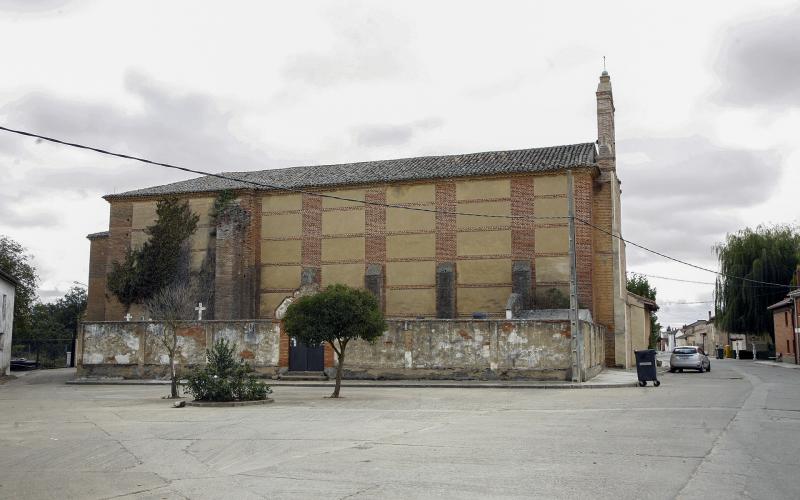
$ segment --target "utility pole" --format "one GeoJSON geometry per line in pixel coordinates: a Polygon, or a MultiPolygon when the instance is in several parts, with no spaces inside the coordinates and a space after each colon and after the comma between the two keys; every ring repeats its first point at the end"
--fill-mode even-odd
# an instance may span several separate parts
{"type": "Polygon", "coordinates": [[[582,359],[583,351],[583,340],[579,322],[577,268],[576,247],[575,212],[574,187],[572,171],[568,169],[567,174],[568,215],[569,243],[570,275],[570,312],[569,310],[572,359],[572,382],[584,382],[583,373],[582,359]]]}

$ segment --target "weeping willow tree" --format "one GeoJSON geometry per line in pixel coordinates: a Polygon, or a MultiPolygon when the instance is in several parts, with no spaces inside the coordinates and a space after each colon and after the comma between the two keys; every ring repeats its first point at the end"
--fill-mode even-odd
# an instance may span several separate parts
{"type": "Polygon", "coordinates": [[[768,334],[774,337],[772,316],[767,307],[783,298],[789,290],[785,287],[774,286],[737,279],[739,277],[757,281],[788,285],[793,283],[794,272],[800,259],[800,235],[795,227],[780,225],[771,227],[759,226],[754,230],[747,228],[726,236],[726,240],[715,247],[722,275],[717,278],[715,292],[716,326],[731,333],[768,334]]]}

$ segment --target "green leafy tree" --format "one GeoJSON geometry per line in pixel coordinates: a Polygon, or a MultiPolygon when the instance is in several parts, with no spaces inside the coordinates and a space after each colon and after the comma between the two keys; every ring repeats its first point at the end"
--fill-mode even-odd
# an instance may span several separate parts
{"type": "MultiPolygon", "coordinates": [[[[655,287],[651,286],[645,276],[634,273],[632,276],[627,279],[627,290],[637,295],[651,300],[656,301],[657,291],[655,287]]],[[[650,312],[650,329],[649,348],[655,348],[659,341],[661,326],[658,322],[658,317],[654,312],[650,312]]]]}
{"type": "Polygon", "coordinates": [[[176,280],[185,280],[188,276],[188,254],[186,246],[188,239],[196,230],[199,216],[191,212],[187,201],[182,201],[171,197],[158,202],[156,210],[157,219],[154,225],[147,227],[145,231],[149,238],[140,249],[129,251],[122,262],[112,262],[112,270],[108,277],[108,288],[127,309],[134,303],[143,303],[155,295],[163,288],[176,280]]]}
{"type": "Polygon", "coordinates": [[[298,339],[308,345],[313,346],[328,342],[338,357],[335,388],[330,398],[339,398],[346,348],[349,342],[354,339],[361,339],[372,342],[383,334],[386,328],[386,324],[377,300],[370,292],[335,283],[316,294],[302,297],[288,307],[284,319],[284,326],[287,334],[298,339]]]}
{"type": "Polygon", "coordinates": [[[78,286],[74,286],[66,292],[64,296],[54,302],[55,312],[59,322],[68,332],[73,333],[77,332],[77,329],[87,305],[87,293],[86,289],[78,286]]]}
{"type": "Polygon", "coordinates": [[[31,260],[32,258],[21,244],[4,235],[0,235],[0,267],[16,279],[19,283],[15,291],[14,316],[13,325],[14,335],[21,338],[30,333],[31,323],[31,310],[36,299],[36,293],[38,285],[38,276],[31,260]]]}
{"type": "Polygon", "coordinates": [[[755,283],[735,278],[740,277],[758,281],[789,285],[800,260],[800,235],[795,227],[783,225],[770,226],[759,226],[755,229],[747,228],[726,236],[726,240],[715,247],[722,275],[717,278],[715,293],[716,323],[718,327],[731,333],[770,334],[774,340],[772,314],[767,307],[783,298],[789,288],[755,283]]]}

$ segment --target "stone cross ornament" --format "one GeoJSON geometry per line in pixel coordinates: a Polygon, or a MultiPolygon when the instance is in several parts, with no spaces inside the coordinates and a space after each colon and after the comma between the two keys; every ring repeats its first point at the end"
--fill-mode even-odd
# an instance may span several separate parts
{"type": "Polygon", "coordinates": [[[133,316],[128,312],[124,317],[127,322],[130,322],[133,316]]]}
{"type": "Polygon", "coordinates": [[[198,312],[198,321],[201,321],[202,319],[202,314],[207,308],[203,306],[202,302],[199,302],[197,307],[193,308],[198,312]]]}

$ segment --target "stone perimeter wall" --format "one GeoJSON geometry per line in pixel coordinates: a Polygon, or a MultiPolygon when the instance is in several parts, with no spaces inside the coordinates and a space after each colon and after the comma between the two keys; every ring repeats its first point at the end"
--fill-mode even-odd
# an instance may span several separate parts
{"type": "MultiPolygon", "coordinates": [[[[387,331],[372,344],[360,341],[350,343],[346,351],[345,376],[352,379],[451,379],[455,378],[494,379],[565,380],[570,378],[571,357],[569,323],[564,321],[491,320],[389,320],[387,331]]],[[[153,378],[166,376],[168,361],[164,349],[157,342],[158,323],[144,322],[98,322],[83,324],[79,340],[78,377],[111,376],[129,378],[153,378]]],[[[204,349],[220,337],[237,343],[242,358],[250,361],[258,372],[268,376],[287,371],[289,367],[281,365],[288,356],[282,356],[281,323],[265,320],[245,321],[208,321],[187,323],[179,332],[181,351],[179,361],[183,368],[205,363],[204,349]]],[[[584,368],[589,379],[601,371],[604,357],[603,342],[604,328],[590,323],[582,323],[585,341],[584,368]]]]}

